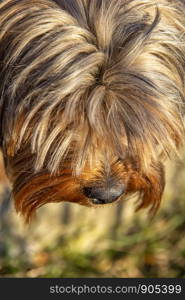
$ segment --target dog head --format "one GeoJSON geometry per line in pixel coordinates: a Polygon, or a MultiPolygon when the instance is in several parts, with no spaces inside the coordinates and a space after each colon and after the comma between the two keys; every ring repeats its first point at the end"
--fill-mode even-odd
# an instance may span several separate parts
{"type": "Polygon", "coordinates": [[[164,178],[163,161],[178,151],[184,138],[183,113],[184,91],[185,47],[185,17],[180,2],[163,0],[156,1],[116,0],[54,0],[6,0],[0,6],[0,60],[1,64],[0,81],[0,92],[1,144],[4,154],[6,169],[13,186],[13,192],[17,210],[23,213],[28,221],[37,208],[48,202],[70,201],[89,206],[96,206],[114,202],[135,193],[139,195],[138,208],[149,207],[153,213],[159,206],[164,187],[164,178]]]}

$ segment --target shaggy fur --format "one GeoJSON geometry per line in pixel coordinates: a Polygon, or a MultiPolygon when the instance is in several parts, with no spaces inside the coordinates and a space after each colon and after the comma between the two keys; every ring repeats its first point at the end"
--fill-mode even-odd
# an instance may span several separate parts
{"type": "Polygon", "coordinates": [[[185,97],[184,83],[185,79],[185,16],[183,3],[178,0],[17,0],[5,0],[0,6],[0,117],[1,123],[0,130],[1,144],[7,173],[12,185],[16,208],[28,221],[37,208],[48,202],[70,201],[89,206],[98,206],[83,193],[85,187],[106,188],[124,186],[124,191],[118,199],[122,199],[134,193],[138,194],[138,208],[148,207],[152,213],[159,207],[164,187],[164,176],[163,161],[177,153],[184,140],[184,126],[183,121],[185,97]]]}

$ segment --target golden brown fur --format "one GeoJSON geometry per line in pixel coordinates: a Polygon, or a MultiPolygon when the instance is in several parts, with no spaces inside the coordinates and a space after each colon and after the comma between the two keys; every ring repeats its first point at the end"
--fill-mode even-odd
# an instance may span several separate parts
{"type": "Polygon", "coordinates": [[[17,210],[23,214],[28,221],[36,209],[47,202],[70,201],[93,207],[92,202],[82,193],[85,186],[97,187],[124,184],[125,189],[122,198],[134,193],[138,193],[138,207],[149,207],[154,213],[159,206],[164,187],[164,179],[163,160],[177,153],[184,140],[184,126],[183,122],[185,95],[184,85],[185,75],[185,16],[183,3],[177,0],[33,0],[5,0],[0,6],[0,92],[1,147],[3,151],[7,173],[13,185],[13,193],[17,210]]]}

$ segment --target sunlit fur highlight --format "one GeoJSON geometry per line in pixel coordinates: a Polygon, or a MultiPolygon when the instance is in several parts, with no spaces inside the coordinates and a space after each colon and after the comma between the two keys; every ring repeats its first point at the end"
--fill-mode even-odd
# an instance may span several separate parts
{"type": "Polygon", "coordinates": [[[159,206],[164,188],[164,178],[163,161],[177,153],[184,140],[184,93],[185,47],[185,17],[183,4],[178,0],[129,0],[5,0],[0,6],[0,95],[1,145],[4,155],[6,169],[13,186],[13,194],[17,209],[28,221],[38,207],[49,202],[68,201],[93,206],[81,191],[85,185],[105,185],[108,177],[114,182],[123,182],[126,188],[123,198],[134,193],[138,193],[138,208],[147,207],[154,213],[159,206]]]}

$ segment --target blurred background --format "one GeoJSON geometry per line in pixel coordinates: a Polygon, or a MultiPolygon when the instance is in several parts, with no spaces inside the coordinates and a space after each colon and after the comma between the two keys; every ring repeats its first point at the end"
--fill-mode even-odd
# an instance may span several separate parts
{"type": "Polygon", "coordinates": [[[147,215],[147,211],[134,212],[135,198],[118,204],[99,209],[92,209],[81,207],[77,205],[64,203],[47,205],[39,210],[36,219],[28,226],[24,224],[22,217],[16,214],[13,203],[10,199],[10,191],[5,176],[1,170],[0,177],[0,277],[185,277],[185,165],[182,161],[168,165],[166,170],[167,184],[161,207],[155,218],[151,220],[147,215]]]}

